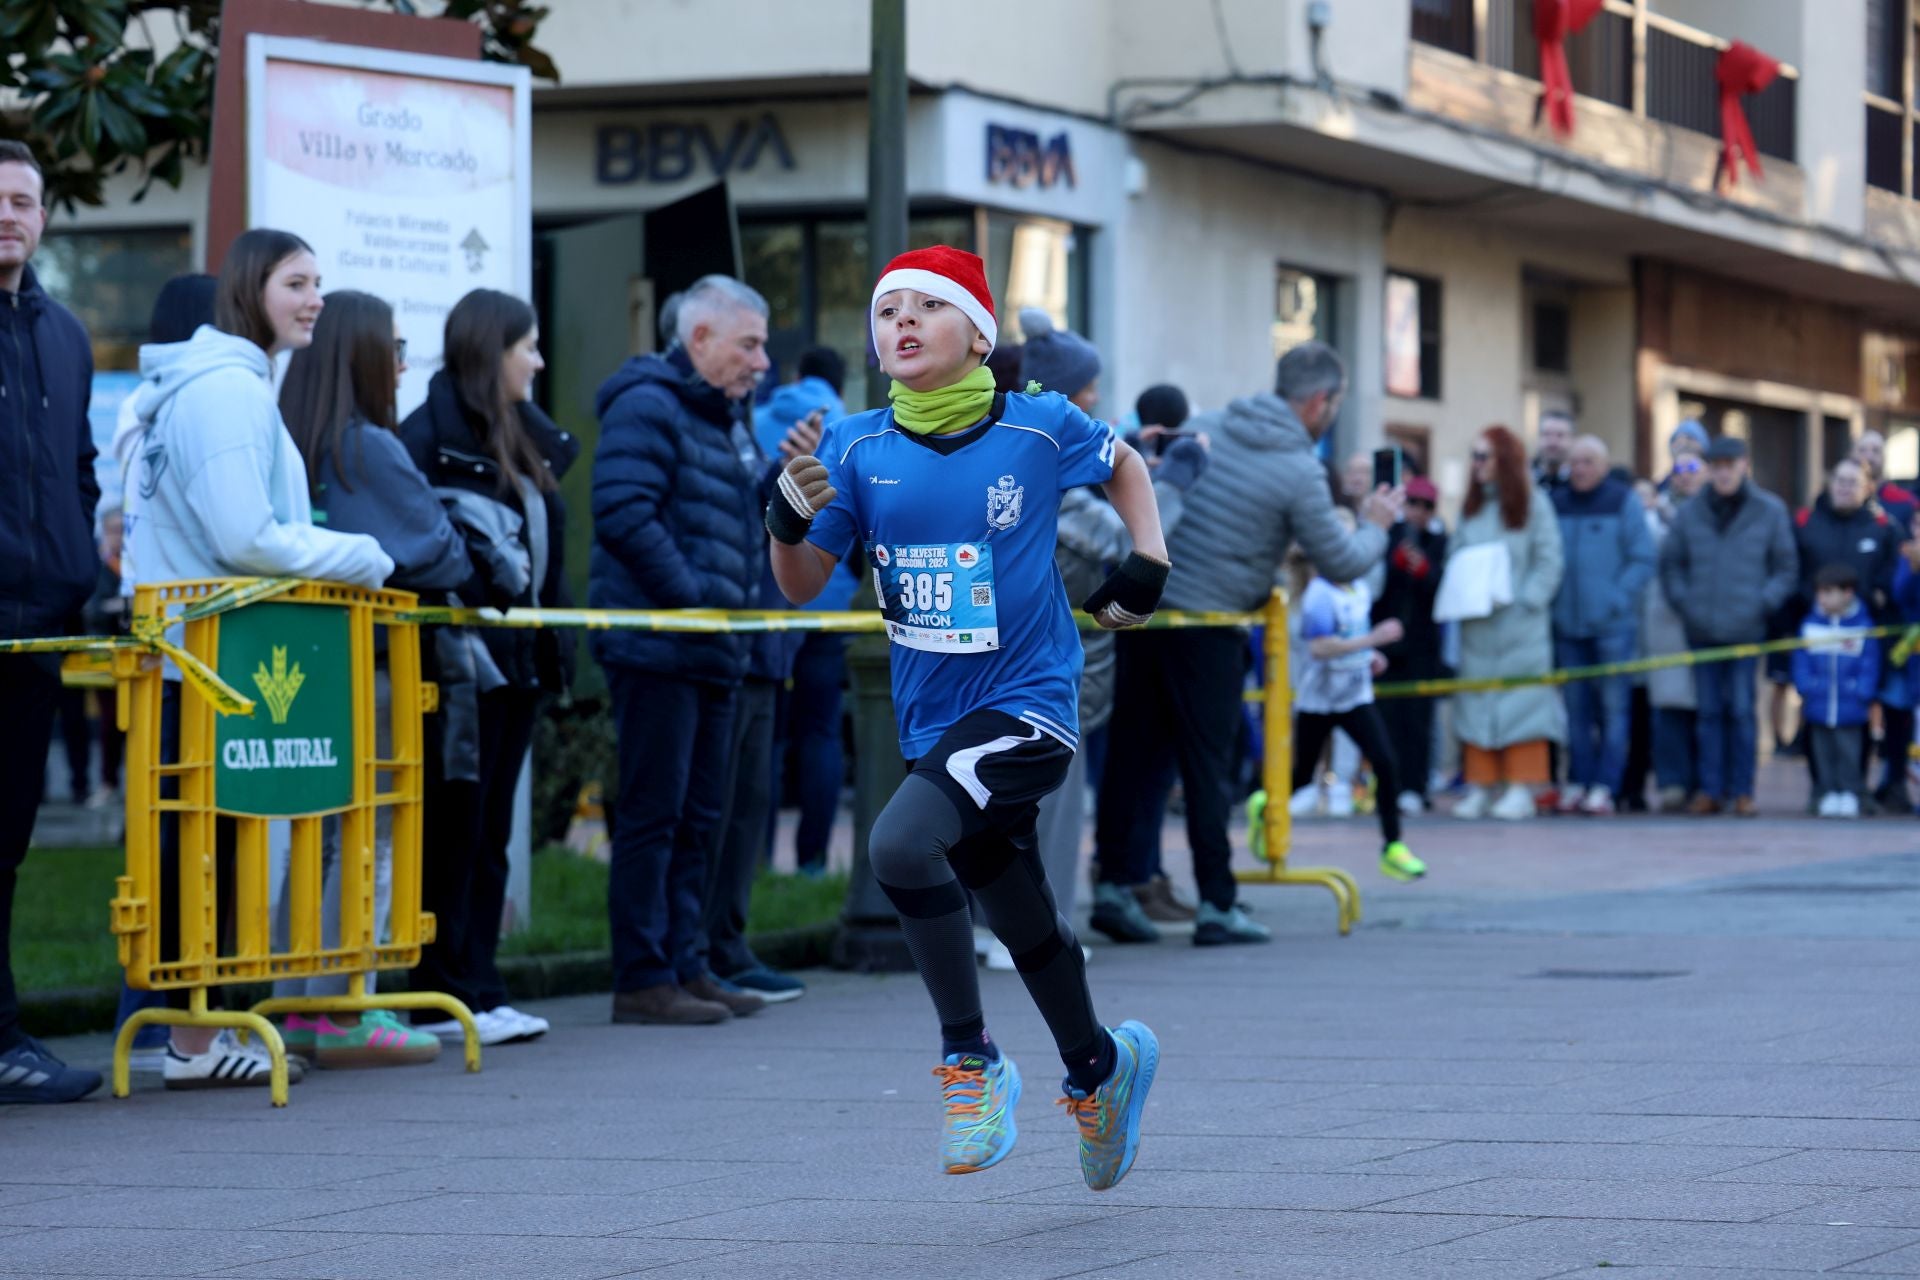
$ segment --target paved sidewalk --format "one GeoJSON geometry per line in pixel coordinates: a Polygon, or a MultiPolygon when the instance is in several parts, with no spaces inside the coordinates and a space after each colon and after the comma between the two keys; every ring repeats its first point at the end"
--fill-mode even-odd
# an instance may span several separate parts
{"type": "MultiPolygon", "coordinates": [[[[1508,1280],[1591,1274],[1660,1279],[1920,1274],[1920,1006],[1914,999],[1920,900],[1920,826],[1909,820],[1844,825],[1783,818],[1744,823],[1647,819],[1557,820],[1500,828],[1421,820],[1412,837],[1435,871],[1421,886],[1392,886],[1372,871],[1370,823],[1308,824],[1297,857],[1349,865],[1365,887],[1367,919],[1350,939],[1334,935],[1331,898],[1315,889],[1252,888],[1248,899],[1281,936],[1271,947],[1202,952],[1174,938],[1154,948],[1097,947],[1092,973],[1105,1017],[1141,1017],[1158,1030],[1166,1053],[1138,1166],[1121,1188],[1096,1196],[1079,1183],[1070,1122],[1054,1107],[1058,1062],[1014,975],[983,974],[991,1025],[1027,1076],[1020,1150],[1000,1168],[964,1179],[937,1173],[932,1018],[915,978],[815,974],[806,999],[717,1029],[610,1027],[604,997],[547,1003],[556,1030],[542,1043],[489,1050],[483,1075],[466,1078],[451,1055],[429,1068],[310,1076],[280,1113],[261,1094],[141,1094],[54,1110],[0,1109],[0,1275],[388,1280],[392,1277],[770,1277],[812,1273],[882,1277],[1222,1276],[1508,1280]]],[[[82,1060],[104,1056],[98,1039],[63,1045],[82,1060]]]]}

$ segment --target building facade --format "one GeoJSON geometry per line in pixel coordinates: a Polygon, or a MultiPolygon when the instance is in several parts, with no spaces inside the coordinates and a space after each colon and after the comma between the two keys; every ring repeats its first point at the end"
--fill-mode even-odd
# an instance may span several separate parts
{"type": "MultiPolygon", "coordinates": [[[[1275,354],[1307,336],[1329,340],[1347,356],[1353,382],[1332,449],[1344,452],[1398,440],[1457,502],[1473,434],[1496,421],[1531,433],[1544,410],[1564,407],[1644,473],[1664,470],[1666,437],[1684,415],[1751,439],[1763,483],[1803,502],[1859,430],[1889,430],[1897,474],[1920,471],[1920,181],[1913,0],[1607,0],[1596,22],[1565,45],[1576,97],[1570,137],[1536,120],[1540,59],[1527,0],[1066,0],[950,6],[911,0],[908,17],[911,234],[981,251],[1006,320],[1032,304],[1085,331],[1105,353],[1102,411],[1121,418],[1148,384],[1175,382],[1203,409],[1270,385],[1275,354]],[[1738,39],[1780,61],[1779,78],[1744,101],[1765,173],[1720,176],[1720,50],[1738,39]]],[[[857,370],[865,353],[866,1],[567,0],[541,33],[566,80],[534,95],[536,291],[552,366],[541,393],[561,420],[592,438],[591,391],[623,354],[655,343],[653,272],[672,238],[647,234],[647,214],[724,180],[734,212],[744,276],[771,299],[774,354],[786,368],[808,344],[834,345],[857,370]]],[[[82,305],[106,369],[127,368],[157,284],[204,253],[205,176],[182,188],[60,219],[48,241],[49,282],[82,305]]]]}

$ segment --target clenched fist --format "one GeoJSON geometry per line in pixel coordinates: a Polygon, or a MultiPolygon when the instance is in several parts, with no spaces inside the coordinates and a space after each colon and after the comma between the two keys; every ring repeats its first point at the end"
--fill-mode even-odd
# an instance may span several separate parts
{"type": "Polygon", "coordinates": [[[829,480],[827,468],[818,458],[811,455],[801,455],[791,459],[781,471],[765,515],[766,526],[774,538],[788,545],[797,545],[804,541],[813,519],[835,500],[837,495],[829,480]]]}

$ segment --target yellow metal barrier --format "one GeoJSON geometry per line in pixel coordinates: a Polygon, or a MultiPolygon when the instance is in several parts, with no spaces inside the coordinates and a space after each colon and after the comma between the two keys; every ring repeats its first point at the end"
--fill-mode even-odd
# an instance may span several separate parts
{"type": "Polygon", "coordinates": [[[1262,853],[1267,869],[1236,873],[1242,883],[1314,885],[1328,889],[1336,899],[1339,932],[1346,936],[1362,914],[1359,886],[1350,874],[1338,868],[1312,867],[1290,868],[1287,861],[1291,835],[1291,779],[1293,759],[1293,730],[1290,675],[1289,601],[1286,592],[1276,588],[1262,616],[1264,639],[1263,737],[1264,741],[1263,783],[1266,799],[1261,817],[1265,838],[1262,853]]]}
{"type": "Polygon", "coordinates": [[[189,1009],[142,1009],[122,1027],[114,1048],[113,1092],[128,1096],[130,1044],[140,1028],[151,1024],[237,1028],[259,1037],[272,1055],[271,1098],[276,1107],[288,1100],[284,1045],[265,1013],[435,1008],[463,1024],[468,1071],[480,1067],[480,1046],[471,1013],[459,1000],[437,993],[366,994],[366,973],[414,966],[434,933],[434,918],[421,909],[421,840],[424,745],[421,718],[432,691],[422,684],[418,627],[398,616],[418,602],[411,594],[309,582],[256,591],[252,582],[194,582],[141,587],[133,603],[136,636],[182,627],[181,651],[204,662],[226,685],[258,693],[252,715],[230,714],[191,690],[180,697],[178,758],[162,761],[163,679],[160,660],[127,648],[113,654],[120,728],[126,732],[127,875],[120,877],[111,920],[130,987],[189,992],[189,1009]],[[270,999],[243,1013],[209,1010],[207,989],[217,983],[350,975],[347,995],[270,999]],[[276,821],[291,827],[288,946],[273,948],[268,831],[276,821]],[[340,936],[330,944],[322,935],[322,825],[330,818],[340,823],[340,936]],[[382,942],[375,910],[375,827],[382,810],[391,820],[393,860],[390,936],[382,942]],[[384,629],[391,696],[391,752],[383,759],[376,748],[375,628],[384,629]],[[178,875],[170,886],[161,866],[162,815],[173,815],[178,827],[178,875]],[[233,904],[234,937],[223,945],[217,906],[224,892],[233,904]],[[223,884],[218,846],[229,823],[234,853],[230,880],[223,884]],[[161,931],[168,914],[179,923],[174,955],[162,955],[161,931]]]}

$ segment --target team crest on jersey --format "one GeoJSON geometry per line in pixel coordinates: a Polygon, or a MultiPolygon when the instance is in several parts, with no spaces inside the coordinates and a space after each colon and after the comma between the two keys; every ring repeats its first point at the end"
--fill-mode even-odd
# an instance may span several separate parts
{"type": "Polygon", "coordinates": [[[1003,531],[1011,528],[1018,523],[1021,515],[1025,487],[1016,485],[1013,475],[1004,475],[987,492],[987,517],[990,528],[1003,531]]]}
{"type": "Polygon", "coordinates": [[[877,544],[875,548],[875,559],[882,568],[887,567],[891,561],[891,556],[885,544],[877,544]]]}

